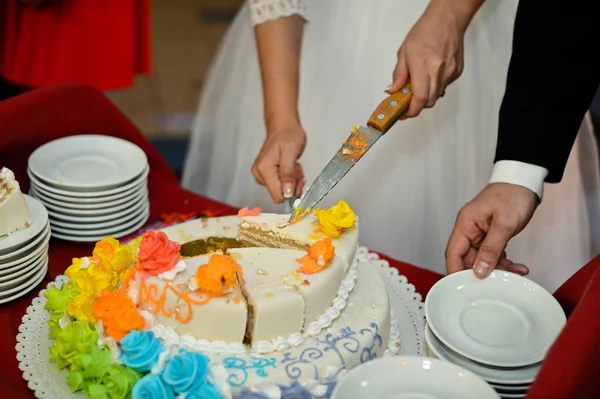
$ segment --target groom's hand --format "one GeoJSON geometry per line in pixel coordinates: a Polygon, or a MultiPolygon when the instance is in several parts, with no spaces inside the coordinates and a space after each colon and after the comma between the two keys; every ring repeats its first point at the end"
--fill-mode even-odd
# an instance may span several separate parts
{"type": "Polygon", "coordinates": [[[463,9],[456,9],[451,2],[432,1],[423,14],[407,35],[397,54],[397,62],[393,75],[393,83],[385,90],[390,94],[395,92],[404,86],[410,76],[412,91],[412,98],[409,109],[400,119],[404,119],[418,116],[423,109],[433,107],[438,99],[445,93],[446,87],[461,75],[464,63],[463,48],[464,34],[469,22],[470,18],[463,9]]]}
{"type": "Polygon", "coordinates": [[[524,265],[513,263],[505,257],[504,251],[509,240],[525,228],[532,216],[539,202],[537,195],[527,188],[517,185],[505,183],[494,183],[489,185],[459,211],[453,232],[450,237],[446,250],[446,269],[448,274],[472,267],[479,278],[487,277],[495,268],[505,269],[520,274],[528,274],[528,269],[524,265]]]}

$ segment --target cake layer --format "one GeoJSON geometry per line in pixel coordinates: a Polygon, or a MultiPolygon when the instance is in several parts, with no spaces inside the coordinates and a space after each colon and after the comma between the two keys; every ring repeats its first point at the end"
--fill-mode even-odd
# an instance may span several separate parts
{"type": "Polygon", "coordinates": [[[251,307],[254,306],[254,313],[252,342],[268,341],[287,337],[295,333],[304,332],[305,328],[324,314],[332,304],[338,293],[347,265],[341,258],[337,257],[330,266],[318,273],[307,275],[296,272],[300,265],[297,260],[306,255],[305,251],[269,248],[241,248],[228,250],[228,253],[233,255],[242,268],[246,282],[245,292],[251,307]]]}
{"type": "Polygon", "coordinates": [[[0,237],[4,235],[9,234],[21,229],[28,227],[31,223],[31,216],[23,195],[12,171],[5,167],[0,170],[0,237]]]}
{"type": "Polygon", "coordinates": [[[248,311],[246,301],[238,284],[231,293],[226,296],[211,296],[199,291],[191,291],[188,287],[188,281],[196,272],[199,267],[203,267],[208,261],[210,255],[203,255],[197,257],[185,259],[186,269],[178,273],[172,281],[165,280],[155,276],[149,278],[139,284],[139,308],[153,313],[157,322],[171,328],[179,335],[190,334],[197,338],[209,340],[239,342],[243,341],[246,329],[248,311]]]}
{"type": "MultiPolygon", "coordinates": [[[[257,245],[269,247],[299,249],[309,249],[313,243],[327,237],[324,233],[319,230],[319,223],[317,217],[311,213],[298,222],[282,228],[281,226],[289,219],[289,215],[262,213],[256,216],[248,216],[242,217],[243,221],[239,227],[239,238],[257,245]]],[[[354,226],[346,230],[339,237],[331,239],[336,251],[336,255],[344,260],[347,264],[351,263],[358,245],[358,219],[354,226]]]]}

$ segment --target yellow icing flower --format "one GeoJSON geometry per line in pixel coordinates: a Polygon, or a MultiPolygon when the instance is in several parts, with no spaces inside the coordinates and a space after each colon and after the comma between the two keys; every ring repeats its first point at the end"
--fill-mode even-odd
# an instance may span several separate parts
{"type": "Polygon", "coordinates": [[[112,237],[108,237],[98,242],[97,242],[93,251],[93,258],[98,260],[101,265],[106,269],[119,273],[125,271],[134,261],[132,250],[129,245],[120,245],[118,240],[117,240],[112,237]]]}
{"type": "Polygon", "coordinates": [[[81,270],[81,267],[84,262],[84,258],[73,258],[72,260],[72,264],[66,269],[64,274],[68,277],[71,278],[81,270]]]}
{"type": "Polygon", "coordinates": [[[336,205],[328,209],[318,209],[313,212],[318,219],[319,223],[319,230],[329,237],[334,238],[338,237],[347,229],[353,226],[356,220],[356,215],[347,203],[342,200],[336,205]]]}
{"type": "Polygon", "coordinates": [[[112,291],[116,289],[118,284],[118,278],[111,273],[106,271],[100,266],[95,263],[90,263],[87,268],[80,269],[70,277],[70,283],[74,284],[79,292],[83,294],[98,294],[104,290],[108,290],[112,291]]]}
{"type": "Polygon", "coordinates": [[[95,322],[96,319],[92,310],[94,302],[94,298],[93,295],[86,293],[82,293],[72,298],[67,307],[66,311],[68,315],[80,321],[95,322]]]}

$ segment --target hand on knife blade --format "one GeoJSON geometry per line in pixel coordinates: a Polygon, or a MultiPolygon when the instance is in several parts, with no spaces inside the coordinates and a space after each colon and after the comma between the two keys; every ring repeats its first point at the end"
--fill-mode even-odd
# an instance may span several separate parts
{"type": "Polygon", "coordinates": [[[374,144],[377,140],[391,128],[402,114],[408,110],[412,96],[410,80],[402,89],[383,100],[375,110],[367,122],[367,126],[354,127],[353,132],[315,180],[301,197],[299,206],[295,208],[290,218],[284,226],[295,223],[308,214],[348,172],[374,144]]]}

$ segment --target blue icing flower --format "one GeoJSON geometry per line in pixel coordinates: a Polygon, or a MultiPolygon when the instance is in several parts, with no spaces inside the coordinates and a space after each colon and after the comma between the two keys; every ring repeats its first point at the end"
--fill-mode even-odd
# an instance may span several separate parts
{"type": "Polygon", "coordinates": [[[162,376],[165,382],[172,386],[175,392],[180,393],[197,392],[204,384],[209,384],[206,380],[209,367],[209,360],[206,356],[196,352],[180,351],[178,354],[170,358],[164,369],[162,376]]]}
{"type": "Polygon", "coordinates": [[[153,332],[146,330],[132,330],[123,338],[120,343],[122,351],[121,359],[125,365],[139,372],[145,372],[150,370],[156,363],[160,354],[164,349],[163,345],[153,332]]]}
{"type": "Polygon", "coordinates": [[[311,393],[304,388],[296,380],[288,387],[281,386],[281,399],[313,399],[311,393]]]}
{"type": "Polygon", "coordinates": [[[263,393],[253,391],[248,388],[243,388],[240,394],[237,398],[238,399],[269,399],[266,395],[262,394],[263,393]]]}
{"type": "Polygon", "coordinates": [[[175,395],[171,387],[163,381],[159,375],[155,374],[147,374],[138,381],[134,386],[132,393],[132,399],[174,399],[175,395]]]}
{"type": "Polygon", "coordinates": [[[185,393],[185,399],[222,399],[222,395],[220,390],[214,386],[206,383],[198,391],[185,393]]]}

